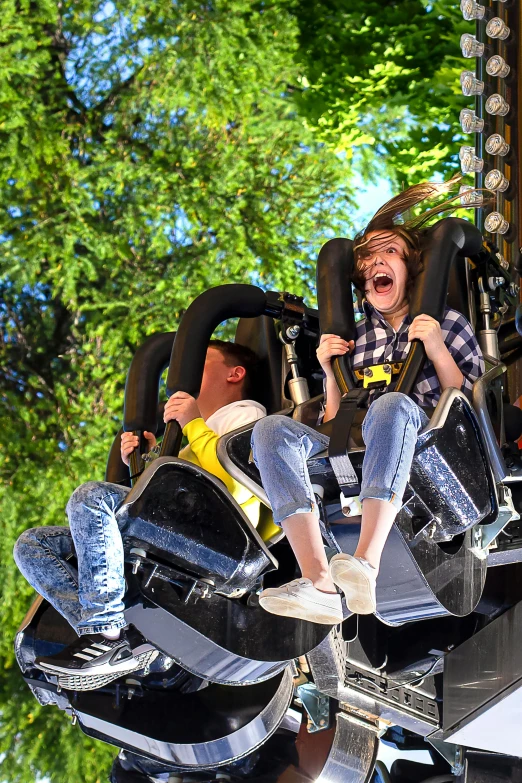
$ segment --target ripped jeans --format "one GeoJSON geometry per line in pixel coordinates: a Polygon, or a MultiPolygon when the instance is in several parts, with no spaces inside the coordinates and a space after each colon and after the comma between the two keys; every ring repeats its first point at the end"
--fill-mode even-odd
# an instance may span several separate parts
{"type": "Polygon", "coordinates": [[[66,507],[70,527],[48,526],[30,529],[21,534],[14,547],[14,556],[17,566],[27,580],[70,624],[79,635],[100,633],[125,626],[123,598],[125,591],[123,541],[119,530],[125,518],[116,519],[115,512],[130,490],[125,487],[105,482],[88,482],[74,491],[66,507]],[[69,558],[75,555],[77,559],[78,569],[69,558]]]}
{"type": "MultiPolygon", "coordinates": [[[[366,448],[363,464],[360,500],[374,498],[391,502],[399,511],[409,476],[418,434],[428,424],[428,418],[424,412],[412,399],[401,393],[390,392],[381,396],[371,404],[363,423],[362,433],[366,448]]],[[[261,475],[262,483],[272,507],[274,522],[279,525],[288,517],[294,514],[314,511],[316,506],[306,462],[328,447],[329,438],[307,426],[281,415],[273,415],[260,420],[255,425],[252,437],[253,457],[261,475]]]]}

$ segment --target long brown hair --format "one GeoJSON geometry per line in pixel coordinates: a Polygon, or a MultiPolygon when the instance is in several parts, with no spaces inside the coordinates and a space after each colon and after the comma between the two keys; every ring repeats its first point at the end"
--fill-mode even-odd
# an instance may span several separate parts
{"type": "Polygon", "coordinates": [[[422,270],[421,256],[423,247],[423,237],[426,226],[433,217],[446,213],[450,213],[459,208],[460,203],[454,203],[459,197],[458,193],[441,203],[416,216],[407,217],[413,208],[425,201],[450,192],[462,178],[459,173],[447,181],[442,183],[422,183],[409,187],[390,200],[377,211],[364,229],[355,237],[354,244],[355,265],[352,280],[355,287],[364,294],[365,279],[361,261],[361,253],[368,242],[369,233],[378,232],[383,234],[383,243],[386,242],[390,233],[400,237],[405,243],[407,249],[404,255],[404,260],[408,273],[406,291],[409,294],[416,278],[422,270]]]}

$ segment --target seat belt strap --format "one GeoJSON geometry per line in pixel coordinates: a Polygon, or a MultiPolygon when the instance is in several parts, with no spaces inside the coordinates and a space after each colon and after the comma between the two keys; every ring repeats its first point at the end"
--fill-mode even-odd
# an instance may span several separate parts
{"type": "Polygon", "coordinates": [[[358,409],[365,407],[369,396],[369,389],[356,388],[349,391],[342,396],[338,410],[333,423],[329,447],[329,460],[342,493],[347,497],[360,495],[360,484],[348,455],[350,434],[354,418],[358,409]]]}

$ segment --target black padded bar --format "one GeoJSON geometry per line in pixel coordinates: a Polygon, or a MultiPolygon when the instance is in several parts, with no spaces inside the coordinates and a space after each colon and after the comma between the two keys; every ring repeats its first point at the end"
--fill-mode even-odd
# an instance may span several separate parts
{"type": "MultiPolygon", "coordinates": [[[[253,318],[264,314],[267,309],[267,296],[263,290],[255,286],[246,284],[226,284],[208,290],[199,295],[189,306],[180,323],[172,350],[167,381],[167,393],[169,397],[177,391],[183,391],[195,397],[199,394],[208,345],[214,330],[223,321],[234,317],[253,318]]],[[[171,420],[167,425],[161,448],[161,456],[177,456],[181,442],[181,430],[177,422],[171,420]]]]}
{"type": "MultiPolygon", "coordinates": [[[[320,334],[336,334],[348,341],[355,340],[356,328],[354,314],[351,282],[354,262],[353,251],[353,242],[345,238],[335,238],[328,241],[322,248],[319,254],[317,265],[317,292],[320,326],[320,334]]],[[[335,358],[332,364],[335,376],[340,389],[344,392],[355,387],[353,376],[346,356],[335,358]]]]}
{"type": "Polygon", "coordinates": [[[144,430],[156,434],[157,426],[158,393],[161,376],[168,365],[176,332],[154,334],[148,338],[135,353],[128,372],[125,386],[123,431],[128,432],[133,432],[141,439],[138,448],[131,454],[130,463],[130,473],[133,477],[143,470],[143,461],[140,456],[147,449],[147,443],[143,436],[144,430]]]}
{"type": "Polygon", "coordinates": [[[222,322],[233,317],[256,317],[264,314],[267,301],[266,293],[258,287],[246,284],[226,284],[208,290],[199,295],[189,306],[180,323],[172,350],[167,381],[167,393],[169,397],[177,391],[183,391],[195,397],[199,394],[208,345],[214,330],[222,322]]]}
{"type": "Polygon", "coordinates": [[[168,365],[176,332],[154,334],[148,338],[135,353],[128,372],[125,387],[124,410],[124,421],[123,428],[125,432],[138,430],[142,431],[146,430],[155,434],[157,430],[158,389],[162,373],[168,365]]]}
{"type": "Polygon", "coordinates": [[[421,314],[427,314],[440,322],[444,318],[450,271],[456,257],[472,257],[480,253],[482,246],[482,236],[478,228],[469,222],[459,218],[449,217],[441,220],[427,230],[423,238],[424,249],[422,253],[423,270],[418,277],[410,299],[410,314],[412,319],[421,314]]]}
{"type": "Polygon", "coordinates": [[[105,481],[112,483],[121,484],[129,487],[131,486],[129,469],[121,459],[121,436],[124,430],[120,428],[112,443],[106,467],[105,476],[105,481]]]}
{"type": "MultiPolygon", "coordinates": [[[[424,249],[422,253],[423,270],[417,278],[411,298],[409,311],[412,319],[421,314],[426,314],[441,322],[444,315],[451,267],[457,256],[472,257],[480,253],[482,246],[482,237],[478,228],[469,222],[459,218],[449,217],[441,220],[427,230],[423,239],[424,249]]],[[[394,390],[410,395],[425,361],[425,350],[421,341],[415,339],[394,390]]]]}

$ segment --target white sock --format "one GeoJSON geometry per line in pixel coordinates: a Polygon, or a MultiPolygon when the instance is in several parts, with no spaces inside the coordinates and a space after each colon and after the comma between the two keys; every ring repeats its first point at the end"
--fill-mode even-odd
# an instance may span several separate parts
{"type": "Polygon", "coordinates": [[[119,629],[113,629],[103,632],[102,633],[102,634],[106,639],[111,640],[118,640],[120,637],[121,629],[117,628],[119,629]]]}

